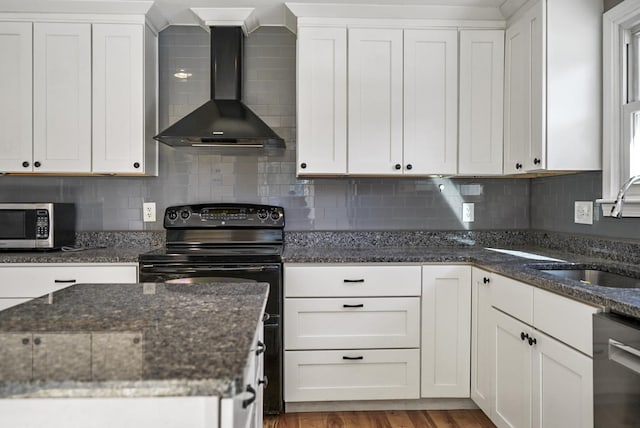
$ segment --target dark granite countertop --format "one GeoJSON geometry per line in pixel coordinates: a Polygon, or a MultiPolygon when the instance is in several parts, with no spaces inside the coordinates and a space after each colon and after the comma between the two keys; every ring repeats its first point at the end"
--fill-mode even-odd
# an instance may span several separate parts
{"type": "Polygon", "coordinates": [[[255,345],[253,338],[263,313],[268,292],[268,283],[171,284],[146,283],[142,284],[80,284],[55,292],[50,303],[48,297],[42,297],[0,312],[0,343],[3,356],[0,360],[0,398],[176,396],[230,396],[237,392],[241,385],[244,368],[255,345]],[[34,358],[25,358],[24,350],[34,358]],[[43,355],[47,364],[41,364],[43,355]]]}
{"type": "MultiPolygon", "coordinates": [[[[533,268],[534,265],[543,266],[551,262],[525,258],[488,250],[479,246],[459,247],[385,247],[305,247],[287,246],[282,257],[285,263],[463,263],[472,265],[584,302],[605,307],[609,310],[640,318],[640,289],[622,289],[583,284],[576,280],[562,279],[533,268]]],[[[628,274],[640,279],[640,269],[637,265],[613,262],[610,259],[584,256],[571,253],[535,247],[521,246],[513,249],[562,260],[569,263],[575,263],[585,267],[596,267],[605,266],[610,272],[628,274]]]]}
{"type": "Polygon", "coordinates": [[[110,247],[102,248],[88,247],[79,251],[63,251],[59,250],[49,251],[0,251],[0,266],[4,263],[138,263],[138,259],[139,255],[153,249],[146,247],[110,247]]]}

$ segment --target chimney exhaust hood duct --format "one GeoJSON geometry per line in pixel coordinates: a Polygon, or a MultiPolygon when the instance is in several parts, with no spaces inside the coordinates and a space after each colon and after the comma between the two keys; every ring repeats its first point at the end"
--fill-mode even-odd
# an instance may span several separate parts
{"type": "Polygon", "coordinates": [[[285,148],[285,142],[251,110],[241,102],[242,88],[243,48],[244,36],[241,27],[211,26],[211,99],[194,111],[159,133],[154,139],[173,147],[193,147],[226,149],[231,148],[247,149],[252,148],[271,150],[285,148]]]}

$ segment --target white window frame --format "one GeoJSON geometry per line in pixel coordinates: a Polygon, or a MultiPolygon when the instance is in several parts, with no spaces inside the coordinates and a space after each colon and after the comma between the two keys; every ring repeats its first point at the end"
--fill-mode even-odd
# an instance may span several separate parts
{"type": "MultiPolygon", "coordinates": [[[[626,35],[628,31],[640,25],[640,0],[626,0],[606,12],[603,16],[603,172],[603,192],[602,199],[598,200],[602,205],[604,215],[608,217],[619,190],[629,176],[629,170],[628,161],[624,161],[629,152],[625,146],[630,138],[630,117],[633,112],[637,111],[638,103],[627,103],[623,96],[626,92],[626,83],[624,78],[627,62],[625,49],[626,35]]],[[[634,186],[626,193],[623,213],[624,217],[640,217],[640,186],[634,186]]]]}

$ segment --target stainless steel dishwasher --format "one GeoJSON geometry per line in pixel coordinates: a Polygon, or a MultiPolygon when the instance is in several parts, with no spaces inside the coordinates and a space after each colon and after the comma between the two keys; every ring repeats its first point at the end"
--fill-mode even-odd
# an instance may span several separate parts
{"type": "Polygon", "coordinates": [[[594,334],[593,361],[594,385],[594,428],[623,428],[640,427],[640,320],[612,313],[594,314],[593,336],[594,334]]]}

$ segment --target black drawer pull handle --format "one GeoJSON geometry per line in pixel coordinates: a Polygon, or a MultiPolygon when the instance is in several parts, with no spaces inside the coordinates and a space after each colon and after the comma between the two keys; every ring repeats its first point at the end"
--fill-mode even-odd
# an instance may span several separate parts
{"type": "Polygon", "coordinates": [[[76,283],[76,280],[74,279],[64,280],[60,280],[56,279],[55,278],[54,283],[76,283]]]}
{"type": "Polygon", "coordinates": [[[257,345],[256,354],[257,355],[259,355],[265,352],[266,350],[266,346],[262,341],[258,341],[257,345]]]}
{"type": "Polygon", "coordinates": [[[271,316],[269,313],[265,312],[263,316],[263,322],[267,321],[268,320],[272,317],[271,316]]]}
{"type": "Polygon", "coordinates": [[[344,279],[343,282],[346,283],[363,283],[366,281],[363,279],[344,279]]]}
{"type": "Polygon", "coordinates": [[[362,308],[365,306],[362,304],[352,304],[354,305],[348,304],[343,304],[343,308],[362,308]]]}
{"type": "Polygon", "coordinates": [[[362,356],[351,357],[349,356],[343,356],[342,359],[345,360],[362,360],[365,358],[362,356]]]}
{"type": "Polygon", "coordinates": [[[247,385],[246,390],[246,392],[251,393],[252,397],[243,400],[242,403],[242,408],[245,409],[250,405],[256,400],[256,391],[251,385],[247,385]]]}

